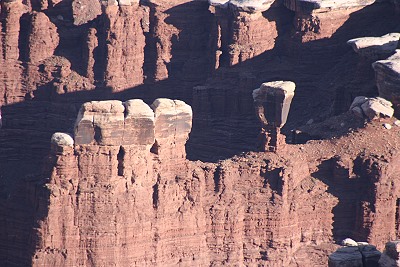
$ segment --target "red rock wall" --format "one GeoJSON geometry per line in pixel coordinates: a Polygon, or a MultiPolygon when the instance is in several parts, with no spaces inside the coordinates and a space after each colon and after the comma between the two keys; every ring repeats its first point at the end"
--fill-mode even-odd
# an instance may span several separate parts
{"type": "MultiPolygon", "coordinates": [[[[395,215],[397,193],[385,195],[392,187],[390,182],[369,184],[360,192],[381,192],[374,205],[373,195],[360,200],[361,193],[349,198],[329,191],[329,183],[312,177],[321,159],[313,161],[306,170],[303,159],[282,162],[274,157],[268,165],[262,157],[253,161],[232,159],[218,165],[175,160],[171,162],[149,153],[137,154],[136,148],[127,146],[123,157],[126,167],[122,175],[117,171],[121,161],[120,147],[89,146],[51,156],[46,166],[53,171],[42,175],[43,156],[47,154],[51,133],[58,131],[70,131],[82,102],[97,99],[127,99],[140,94],[148,102],[159,96],[172,96],[194,102],[194,127],[188,147],[191,158],[216,159],[252,149],[257,131],[250,92],[263,82],[283,78],[297,82],[298,93],[287,129],[302,123],[328,109],[334,92],[361,87],[353,83],[354,60],[349,63],[345,41],[367,32],[380,35],[397,27],[398,22],[387,2],[355,12],[319,14],[319,32],[308,29],[309,19],[279,7],[257,16],[212,10],[205,1],[182,2],[159,1],[143,6],[105,7],[101,13],[88,16],[75,10],[70,1],[3,1],[1,5],[0,92],[4,127],[0,130],[1,221],[0,239],[4,245],[0,252],[0,265],[22,266],[35,264],[39,266],[80,265],[129,265],[132,261],[138,264],[181,265],[264,264],[268,259],[272,266],[288,266],[295,263],[305,266],[327,266],[323,259],[329,249],[324,244],[344,234],[332,229],[333,222],[352,235],[368,239],[377,244],[384,243],[383,239],[397,235],[395,215]],[[292,25],[295,18],[301,18],[301,23],[292,25]],[[388,234],[381,231],[381,227],[388,227],[388,234]],[[354,219],[353,213],[364,214],[354,219]],[[337,207],[338,200],[346,205],[337,207]],[[382,214],[382,220],[375,219],[382,214]]],[[[348,174],[331,174],[345,168],[330,162],[323,177],[343,178],[348,174]]],[[[337,183],[336,187],[351,193],[364,181],[360,180],[349,185],[345,182],[337,183]]],[[[389,169],[378,177],[393,177],[389,169]]],[[[181,152],[167,151],[171,154],[182,156],[181,152]]],[[[357,158],[352,156],[349,164],[357,158]]]]}
{"type": "MultiPolygon", "coordinates": [[[[367,241],[382,247],[388,238],[395,238],[398,233],[398,190],[394,187],[397,170],[397,145],[391,156],[383,158],[375,154],[378,150],[382,153],[388,152],[383,143],[366,150],[366,137],[380,135],[373,129],[380,124],[376,123],[363,132],[334,141],[324,141],[303,145],[289,145],[283,153],[250,153],[215,164],[188,161],[181,158],[170,160],[133,145],[113,146],[84,145],[53,150],[49,162],[53,162],[50,179],[35,195],[48,195],[48,200],[36,198],[36,208],[49,211],[39,221],[36,244],[33,260],[33,266],[64,265],[114,265],[123,266],[152,264],[157,265],[225,265],[312,266],[326,266],[328,253],[335,249],[334,240],[339,241],[346,237],[367,241]],[[124,151],[122,158],[120,148],[124,151]]],[[[388,143],[398,139],[397,131],[387,137],[388,143]]]]}

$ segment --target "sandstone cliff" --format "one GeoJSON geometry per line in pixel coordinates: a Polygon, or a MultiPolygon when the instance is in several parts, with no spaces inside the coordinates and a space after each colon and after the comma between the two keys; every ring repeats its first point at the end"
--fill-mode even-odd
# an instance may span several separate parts
{"type": "MultiPolygon", "coordinates": [[[[331,242],[348,235],[365,239],[381,247],[388,239],[397,237],[397,194],[395,183],[397,140],[397,127],[382,135],[379,123],[343,139],[317,142],[293,147],[279,155],[251,153],[227,159],[244,151],[254,151],[258,129],[251,92],[266,81],[289,80],[296,83],[296,94],[284,133],[311,120],[317,122],[348,109],[354,97],[359,95],[374,96],[384,90],[385,62],[375,65],[379,84],[374,81],[373,61],[387,59],[381,56],[371,58],[356,54],[346,43],[350,39],[398,32],[399,15],[395,11],[398,2],[348,1],[345,5],[322,1],[285,1],[273,4],[269,1],[168,1],[15,0],[0,2],[0,100],[4,125],[0,132],[0,241],[0,266],[67,265],[89,266],[142,264],[175,265],[249,265],[269,263],[273,266],[309,265],[325,266],[327,252],[335,250],[331,242]],[[142,113],[128,112],[162,97],[182,100],[193,106],[193,122],[165,126],[177,113],[166,115],[160,102],[142,113]],[[83,121],[76,133],[74,146],[50,148],[51,135],[56,132],[74,132],[78,115],[83,121]],[[99,113],[96,101],[81,108],[82,103],[106,99],[116,101],[99,113]],[[173,135],[177,130],[186,132],[181,136],[173,135]],[[185,147],[189,127],[191,136],[185,147]]],[[[354,118],[346,116],[337,123],[322,125],[323,131],[346,133],[349,127],[339,126],[354,118]]],[[[168,102],[166,106],[173,106],[187,118],[190,113],[180,109],[180,102],[168,102]]]]}

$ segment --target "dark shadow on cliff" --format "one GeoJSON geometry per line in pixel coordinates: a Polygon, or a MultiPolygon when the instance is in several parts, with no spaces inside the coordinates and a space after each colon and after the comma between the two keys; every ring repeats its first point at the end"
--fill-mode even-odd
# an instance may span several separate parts
{"type": "Polygon", "coordinates": [[[346,159],[342,159],[338,156],[322,161],[318,166],[318,170],[311,175],[328,185],[328,192],[337,198],[338,203],[332,210],[333,216],[333,227],[332,231],[334,240],[339,243],[346,238],[351,238],[358,241],[364,241],[368,240],[369,230],[367,226],[363,223],[366,210],[373,209],[374,201],[373,202],[374,183],[369,172],[369,167],[363,159],[364,155],[360,155],[353,161],[346,159]]]}
{"type": "MultiPolygon", "coordinates": [[[[314,41],[304,44],[290,38],[289,27],[293,13],[282,8],[263,14],[269,19],[278,21],[280,35],[274,49],[235,66],[212,70],[200,80],[184,80],[181,75],[190,77],[199,70],[191,70],[191,64],[199,60],[208,66],[214,62],[202,59],[205,52],[189,54],[190,64],[186,64],[187,55],[179,50],[186,48],[189,31],[179,17],[184,7],[180,6],[172,10],[168,22],[181,29],[182,33],[173,42],[171,63],[167,66],[171,72],[171,78],[149,84],[144,84],[115,94],[105,87],[90,91],[57,94],[51,85],[35,90],[33,99],[2,107],[4,125],[0,132],[0,147],[1,207],[3,228],[0,233],[4,246],[0,247],[0,266],[28,266],[36,238],[32,234],[35,219],[45,218],[46,213],[38,208],[32,200],[32,195],[36,200],[38,194],[42,194],[42,204],[46,206],[46,194],[37,193],[34,188],[44,182],[47,174],[42,171],[43,159],[49,154],[51,134],[55,132],[71,132],[79,107],[83,102],[95,100],[143,98],[150,105],[155,98],[164,97],[183,100],[193,106],[194,115],[193,128],[187,149],[189,159],[201,159],[205,161],[213,161],[254,149],[258,128],[254,113],[251,92],[263,82],[275,80],[292,80],[298,85],[286,128],[286,132],[321,114],[326,117],[331,114],[331,102],[336,93],[330,82],[337,82],[344,86],[353,78],[349,69],[355,68],[356,58],[349,62],[345,61],[352,51],[345,43],[347,39],[363,36],[382,35],[397,27],[397,21],[391,17],[392,8],[385,2],[358,11],[329,39],[314,41]],[[382,22],[377,23],[377,18],[369,16],[371,12],[379,12],[379,6],[388,12],[386,17],[379,16],[382,22]],[[193,91],[193,87],[203,84],[208,74],[210,77],[204,88],[198,88],[193,91]],[[337,64],[345,64],[345,68],[339,68],[337,64]],[[331,78],[338,75],[340,79],[331,78]],[[334,66],[334,72],[330,73],[334,66]]],[[[339,186],[329,180],[325,181],[333,190],[339,186]]],[[[314,174],[321,179],[327,177],[323,172],[314,174]]],[[[321,165],[321,170],[332,168],[329,162],[327,167],[321,165]]],[[[187,3],[193,7],[205,3],[187,3]]],[[[194,47],[199,44],[194,39],[194,47]]],[[[335,232],[336,236],[342,235],[335,232]]],[[[184,19],[192,19],[188,16],[184,19]]]]}

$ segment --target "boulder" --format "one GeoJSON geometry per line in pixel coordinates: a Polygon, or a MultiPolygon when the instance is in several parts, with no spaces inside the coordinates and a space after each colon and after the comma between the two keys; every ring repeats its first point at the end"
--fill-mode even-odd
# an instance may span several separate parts
{"type": "Polygon", "coordinates": [[[328,261],[328,266],[331,267],[363,267],[362,255],[359,250],[357,246],[352,246],[350,247],[346,247],[340,248],[329,256],[328,261]]]}
{"type": "Polygon", "coordinates": [[[371,120],[378,118],[388,118],[392,117],[394,113],[394,109],[392,107],[392,103],[381,97],[369,98],[362,96],[357,96],[354,100],[349,109],[357,116],[363,118],[367,118],[371,120]]]}
{"type": "Polygon", "coordinates": [[[377,250],[375,246],[369,245],[359,245],[359,251],[361,252],[364,264],[364,267],[378,267],[379,265],[378,263],[381,256],[381,252],[377,250]]]}
{"type": "Polygon", "coordinates": [[[365,37],[348,40],[347,44],[353,48],[355,52],[363,56],[387,55],[389,55],[395,51],[397,47],[400,37],[400,33],[391,33],[378,37],[365,37]]]}
{"type": "Polygon", "coordinates": [[[343,240],[342,243],[343,246],[358,246],[358,243],[352,239],[348,238],[347,238],[343,240]]]}
{"type": "Polygon", "coordinates": [[[74,143],[73,137],[69,134],[65,133],[57,132],[53,134],[51,138],[51,144],[59,146],[66,146],[73,147],[74,143]]]}

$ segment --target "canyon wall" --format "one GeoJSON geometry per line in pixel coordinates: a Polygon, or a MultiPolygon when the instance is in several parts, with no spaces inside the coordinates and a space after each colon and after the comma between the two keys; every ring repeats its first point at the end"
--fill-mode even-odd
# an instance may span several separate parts
{"type": "MultiPolygon", "coordinates": [[[[337,139],[310,142],[304,145],[289,145],[276,153],[247,153],[215,164],[189,161],[185,159],[185,145],[191,126],[191,108],[180,101],[158,99],[151,105],[153,112],[142,100],[88,102],[81,107],[75,126],[75,139],[68,142],[53,137],[48,164],[49,179],[35,189],[35,217],[39,223],[35,229],[33,266],[129,266],[133,265],[180,266],[228,265],[309,266],[327,266],[327,255],[338,247],[332,243],[348,237],[373,243],[382,249],[387,240],[398,237],[398,200],[400,192],[396,186],[399,154],[399,128],[385,133],[385,140],[380,140],[381,124],[376,120],[362,130],[337,139]]],[[[351,114],[347,113],[328,123],[334,125],[353,120],[360,124],[364,122],[351,114]]]]}
{"type": "MultiPolygon", "coordinates": [[[[333,249],[330,243],[347,235],[369,240],[380,246],[389,238],[397,236],[397,192],[394,186],[395,152],[387,159],[375,158],[375,154],[387,156],[389,152],[384,150],[371,154],[354,153],[347,158],[347,151],[335,152],[334,148],[317,158],[295,146],[283,155],[253,153],[214,164],[186,160],[216,161],[254,149],[259,126],[255,116],[251,92],[266,80],[290,80],[296,83],[296,94],[284,133],[312,119],[318,121],[347,109],[354,97],[360,94],[369,96],[377,93],[371,59],[360,58],[346,43],[348,39],[364,36],[378,36],[395,31],[400,19],[391,1],[361,3],[354,1],[348,6],[307,6],[301,1],[286,1],[256,8],[231,3],[224,5],[203,1],[139,1],[16,0],[0,2],[0,100],[4,125],[0,131],[0,195],[1,199],[0,262],[1,266],[102,265],[156,264],[161,265],[231,265],[238,262],[248,265],[269,263],[273,266],[326,264],[325,254],[333,249]],[[154,123],[154,140],[144,140],[144,136],[151,138],[151,130],[140,137],[127,140],[121,125],[135,125],[138,114],[125,113],[128,106],[141,106],[140,101],[126,102],[133,98],[141,98],[148,104],[161,97],[183,100],[193,107],[193,127],[185,149],[186,134],[171,148],[176,140],[169,137],[174,130],[157,126],[157,117],[140,122],[146,127],[154,123]],[[126,101],[125,106],[103,112],[97,124],[89,124],[92,114],[87,114],[81,140],[68,147],[49,146],[53,132],[73,133],[83,102],[106,99],[126,101]],[[104,143],[102,138],[118,138],[118,142],[104,143]],[[136,145],[140,140],[148,143],[141,148],[136,145]],[[348,167],[355,165],[363,169],[355,171],[348,167]],[[374,189],[381,194],[369,196],[374,189]],[[360,194],[350,194],[360,187],[360,194]]],[[[129,135],[135,136],[141,131],[133,126],[129,135]]],[[[89,113],[97,113],[93,105],[86,107],[89,113]]],[[[397,139],[393,136],[388,146],[393,147],[397,139]]],[[[169,120],[160,116],[159,124],[169,120]]]]}

